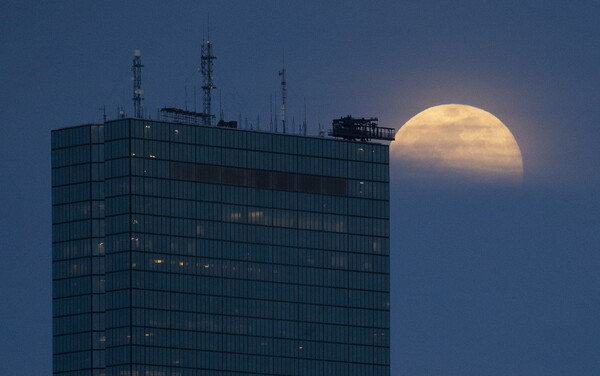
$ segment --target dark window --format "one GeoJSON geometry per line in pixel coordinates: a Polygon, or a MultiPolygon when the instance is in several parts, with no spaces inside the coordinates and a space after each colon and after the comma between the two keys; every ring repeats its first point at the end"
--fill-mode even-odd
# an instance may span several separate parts
{"type": "Polygon", "coordinates": [[[273,171],[201,164],[178,162],[171,162],[170,173],[170,179],[229,185],[247,187],[308,193],[342,196],[347,196],[347,180],[340,178],[325,177],[316,175],[301,174],[273,171]]]}

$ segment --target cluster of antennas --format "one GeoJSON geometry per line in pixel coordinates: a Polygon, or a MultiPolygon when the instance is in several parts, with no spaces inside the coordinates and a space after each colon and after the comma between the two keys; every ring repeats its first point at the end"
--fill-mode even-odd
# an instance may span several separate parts
{"type": "MultiPolygon", "coordinates": [[[[202,88],[204,93],[202,113],[189,111],[171,107],[160,108],[160,117],[165,120],[190,124],[207,125],[212,125],[215,117],[212,113],[212,100],[211,91],[216,88],[213,77],[213,62],[216,58],[213,54],[211,40],[205,40],[201,49],[201,60],[200,71],[203,77],[203,84],[202,88]]],[[[328,136],[352,140],[369,141],[373,139],[390,141],[394,139],[395,129],[381,127],[377,125],[378,118],[354,118],[348,115],[332,121],[332,129],[328,132],[328,136]]],[[[144,117],[143,105],[142,72],[141,51],[137,48],[134,52],[132,68],[134,116],[139,119],[144,117]]],[[[281,96],[280,119],[283,133],[288,133],[288,126],[286,116],[287,88],[285,64],[278,73],[281,79],[281,96]]],[[[222,127],[237,128],[241,123],[241,114],[239,121],[224,121],[221,111],[221,118],[216,125],[222,127]]],[[[304,120],[300,126],[299,131],[301,135],[306,135],[307,128],[306,123],[306,103],[304,103],[304,120]]],[[[271,119],[271,131],[277,132],[278,128],[277,115],[273,125],[273,115],[271,119]]],[[[325,132],[319,124],[319,137],[325,136],[325,132]]],[[[124,111],[119,107],[119,117],[125,117],[124,111]]],[[[257,116],[257,129],[261,121],[257,116]]],[[[294,121],[291,127],[295,127],[294,121]]]]}

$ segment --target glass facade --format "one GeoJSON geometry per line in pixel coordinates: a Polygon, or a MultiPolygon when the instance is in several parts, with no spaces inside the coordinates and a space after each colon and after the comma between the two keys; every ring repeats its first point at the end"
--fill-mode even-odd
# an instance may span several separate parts
{"type": "Polygon", "coordinates": [[[53,131],[54,375],[135,376],[242,375],[389,375],[389,238],[388,145],[134,119],[123,119],[96,125],[69,128],[53,131]]]}

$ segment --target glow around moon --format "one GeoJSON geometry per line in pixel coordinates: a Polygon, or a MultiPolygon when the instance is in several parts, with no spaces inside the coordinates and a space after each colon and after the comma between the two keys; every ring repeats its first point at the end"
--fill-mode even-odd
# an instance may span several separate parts
{"type": "Polygon", "coordinates": [[[472,181],[517,184],[523,180],[523,163],[519,146],[509,129],[495,116],[481,109],[467,105],[447,104],[429,108],[416,115],[403,125],[397,133],[395,141],[390,145],[390,154],[393,174],[398,173],[404,178],[426,178],[431,179],[444,178],[462,182],[472,181]]]}

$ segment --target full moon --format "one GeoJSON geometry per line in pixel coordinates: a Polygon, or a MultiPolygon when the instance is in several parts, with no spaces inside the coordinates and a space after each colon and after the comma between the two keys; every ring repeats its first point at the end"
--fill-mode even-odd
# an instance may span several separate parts
{"type": "Polygon", "coordinates": [[[390,156],[393,172],[399,172],[403,178],[424,178],[428,179],[447,178],[459,182],[481,182],[519,184],[523,176],[523,162],[519,146],[509,129],[496,117],[488,112],[472,106],[456,104],[446,104],[429,108],[417,114],[404,124],[396,134],[395,140],[390,147],[390,156]]]}

